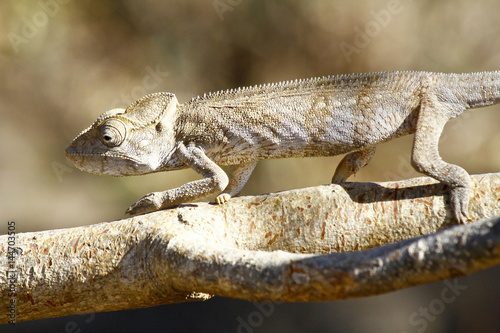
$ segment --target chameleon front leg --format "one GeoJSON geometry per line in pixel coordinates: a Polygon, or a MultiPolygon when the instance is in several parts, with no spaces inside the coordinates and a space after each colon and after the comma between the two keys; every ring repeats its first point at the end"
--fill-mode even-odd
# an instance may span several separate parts
{"type": "Polygon", "coordinates": [[[253,161],[241,164],[236,166],[233,172],[228,185],[223,192],[216,197],[216,201],[218,204],[222,204],[226,202],[231,198],[239,194],[244,186],[247,182],[250,176],[255,168],[257,161],[253,161]]]}
{"type": "Polygon", "coordinates": [[[229,182],[227,175],[218,165],[207,157],[201,148],[192,145],[188,145],[180,144],[176,153],[177,157],[184,163],[202,175],[204,179],[193,181],[176,188],[161,192],[153,192],[148,194],[127,209],[126,213],[133,215],[157,210],[173,206],[205,197],[225,189],[229,182]]]}

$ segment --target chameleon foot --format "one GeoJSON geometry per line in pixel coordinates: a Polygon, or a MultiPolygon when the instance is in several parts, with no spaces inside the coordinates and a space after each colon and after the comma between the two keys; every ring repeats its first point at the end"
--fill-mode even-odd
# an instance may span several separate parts
{"type": "Polygon", "coordinates": [[[469,189],[465,187],[458,187],[451,190],[450,197],[450,203],[453,213],[454,217],[458,224],[464,224],[472,220],[468,212],[469,194],[469,189]]]}
{"type": "Polygon", "coordinates": [[[148,194],[139,200],[131,206],[126,210],[126,214],[133,215],[149,212],[155,211],[161,209],[164,200],[163,198],[164,196],[162,192],[153,192],[148,194]]]}

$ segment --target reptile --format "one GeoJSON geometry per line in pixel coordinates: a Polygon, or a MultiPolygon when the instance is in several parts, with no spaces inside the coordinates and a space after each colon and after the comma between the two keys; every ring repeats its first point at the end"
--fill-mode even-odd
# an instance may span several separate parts
{"type": "Polygon", "coordinates": [[[180,104],[175,95],[167,92],[152,93],[134,102],[125,109],[114,109],[104,113],[87,129],[77,136],[66,149],[67,158],[79,169],[93,173],[117,176],[139,175],[191,167],[204,178],[165,191],[149,193],[127,209],[127,214],[139,214],[178,205],[217,193],[216,202],[222,205],[242,190],[259,160],[279,158],[327,156],[346,154],[337,167],[332,178],[333,183],[344,182],[368,163],[374,154],[376,145],[404,135],[414,134],[411,162],[416,170],[449,186],[449,204],[455,220],[460,224],[469,221],[468,206],[471,189],[470,176],[462,167],[442,161],[438,149],[439,138],[447,121],[459,115],[466,109],[488,106],[500,102],[500,71],[455,74],[408,71],[337,75],[260,85],[205,94],[180,104]],[[220,165],[236,165],[229,178],[220,165]]]}

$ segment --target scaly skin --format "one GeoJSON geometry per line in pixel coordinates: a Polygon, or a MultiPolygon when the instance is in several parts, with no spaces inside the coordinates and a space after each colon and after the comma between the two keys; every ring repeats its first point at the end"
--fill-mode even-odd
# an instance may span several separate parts
{"type": "Polygon", "coordinates": [[[131,104],[127,109],[114,109],[100,116],[94,124],[78,136],[66,149],[67,158],[83,171],[118,176],[137,175],[192,167],[204,178],[167,191],[150,193],[126,210],[130,214],[142,213],[176,205],[221,192],[216,200],[220,205],[239,193],[249,178],[258,160],[273,158],[327,156],[349,153],[338,166],[332,181],[341,183],[368,163],[373,155],[377,144],[408,134],[415,133],[411,164],[418,170],[450,186],[450,202],[456,220],[463,223],[468,220],[468,207],[470,188],[470,177],[464,169],[443,161],[438,152],[438,140],[447,121],[468,109],[500,103],[500,72],[453,74],[422,72],[384,72],[378,73],[333,76],[265,85],[211,93],[182,104],[171,93],[157,93],[148,95],[131,104]],[[230,180],[219,165],[237,165],[230,180]]]}

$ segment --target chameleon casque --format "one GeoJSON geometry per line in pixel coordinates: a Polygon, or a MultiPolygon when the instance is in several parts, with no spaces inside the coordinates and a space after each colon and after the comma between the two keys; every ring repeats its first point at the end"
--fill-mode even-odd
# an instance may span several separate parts
{"type": "Polygon", "coordinates": [[[203,178],[163,192],[154,192],[146,195],[127,210],[129,214],[142,213],[176,205],[221,192],[215,200],[221,205],[240,192],[259,160],[275,158],[329,156],[348,153],[336,168],[332,183],[342,182],[366,165],[373,156],[377,144],[405,135],[415,133],[411,161],[415,169],[448,185],[450,189],[450,204],[456,220],[462,223],[468,220],[468,207],[471,183],[468,173],[462,167],[444,162],[438,153],[438,140],[448,120],[457,116],[467,109],[487,106],[500,102],[500,71],[479,73],[451,74],[424,72],[388,72],[331,76],[277,83],[210,93],[180,104],[174,94],[161,92],[150,94],[136,101],[125,109],[113,109],[103,114],[66,148],[66,157],[81,170],[99,174],[118,176],[138,175],[180,169],[189,167],[201,174],[203,178]],[[230,179],[218,165],[237,165],[230,179]]]}

